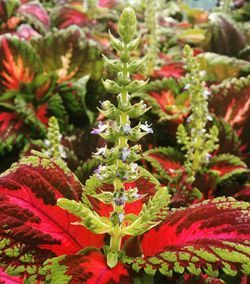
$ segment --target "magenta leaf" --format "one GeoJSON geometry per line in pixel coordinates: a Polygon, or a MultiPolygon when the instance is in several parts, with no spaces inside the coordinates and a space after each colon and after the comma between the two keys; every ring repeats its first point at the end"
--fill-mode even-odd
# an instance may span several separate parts
{"type": "Polygon", "coordinates": [[[25,19],[25,23],[27,20],[38,32],[42,32],[44,35],[48,30],[50,26],[49,17],[49,16],[47,12],[43,6],[38,2],[29,2],[31,3],[26,3],[20,6],[16,11],[18,15],[25,19]]]}
{"type": "Polygon", "coordinates": [[[250,204],[243,202],[239,202],[232,198],[224,198],[211,199],[184,209],[175,210],[169,214],[164,223],[156,228],[144,234],[141,240],[142,256],[132,259],[128,258],[127,262],[131,263],[133,268],[137,271],[143,268],[147,274],[154,274],[157,269],[165,276],[172,277],[174,272],[182,274],[186,271],[194,275],[199,275],[205,273],[212,277],[218,277],[219,273],[223,273],[234,276],[240,271],[249,274],[250,272],[250,204]]]}
{"type": "Polygon", "coordinates": [[[51,13],[52,18],[52,22],[59,28],[61,29],[66,28],[72,25],[76,25],[80,27],[83,27],[87,25],[90,21],[87,15],[83,10],[83,7],[82,2],[78,1],[80,2],[74,1],[76,2],[69,3],[66,5],[53,9],[51,13]]]}
{"type": "Polygon", "coordinates": [[[109,284],[113,283],[126,284],[130,284],[134,283],[130,269],[128,265],[118,262],[117,266],[111,269],[107,265],[105,256],[100,252],[96,250],[89,250],[83,254],[79,254],[63,256],[49,260],[46,263],[45,269],[50,271],[50,273],[46,280],[50,280],[52,279],[58,281],[58,283],[67,283],[71,284],[75,283],[96,284],[109,284]]]}
{"type": "Polygon", "coordinates": [[[79,200],[82,192],[82,186],[73,173],[70,172],[62,161],[49,159],[38,153],[37,155],[23,158],[18,164],[14,164],[10,169],[1,175],[0,180],[0,231],[2,242],[2,252],[0,256],[0,262],[2,266],[8,267],[8,273],[15,275],[31,275],[30,264],[33,268],[33,274],[38,274],[40,278],[43,278],[43,272],[38,269],[46,259],[55,256],[75,253],[84,248],[90,246],[99,247],[103,245],[103,235],[95,235],[81,226],[72,225],[71,223],[78,221],[78,218],[57,206],[56,203],[58,197],[65,197],[69,199],[79,200]]]}
{"type": "Polygon", "coordinates": [[[19,284],[23,283],[23,280],[18,277],[9,276],[4,270],[4,269],[0,267],[0,284],[19,284]]]}

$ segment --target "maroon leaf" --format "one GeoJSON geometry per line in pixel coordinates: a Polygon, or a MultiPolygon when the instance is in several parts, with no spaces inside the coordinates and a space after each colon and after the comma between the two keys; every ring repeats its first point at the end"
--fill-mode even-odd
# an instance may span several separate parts
{"type": "Polygon", "coordinates": [[[145,160],[149,162],[157,173],[162,177],[167,179],[175,177],[177,174],[177,170],[179,170],[183,168],[184,156],[183,158],[182,154],[173,148],[169,147],[158,147],[160,148],[155,148],[144,153],[144,156],[145,160]]]}
{"type": "Polygon", "coordinates": [[[14,113],[5,112],[1,112],[0,115],[0,155],[1,155],[7,150],[11,150],[14,145],[17,146],[20,141],[21,138],[20,134],[20,130],[23,124],[23,121],[19,119],[17,115],[14,113]]]}
{"type": "Polygon", "coordinates": [[[241,150],[245,150],[249,142],[249,136],[250,110],[249,106],[250,104],[250,100],[249,93],[250,89],[249,76],[245,78],[244,77],[230,81],[228,81],[228,84],[223,83],[219,86],[215,86],[212,90],[214,94],[210,99],[210,110],[215,113],[219,117],[223,117],[226,122],[235,130],[240,137],[242,142],[242,146],[243,146],[241,150]]]}
{"type": "MultiPolygon", "coordinates": [[[[95,235],[83,227],[70,224],[79,220],[75,216],[61,209],[56,203],[57,198],[64,197],[71,199],[79,200],[81,194],[82,186],[76,178],[66,167],[62,161],[54,160],[50,160],[40,155],[23,158],[18,164],[14,164],[9,171],[2,174],[0,178],[0,233],[2,238],[6,239],[4,246],[5,249],[0,256],[0,263],[14,267],[21,265],[29,265],[31,262],[38,267],[48,258],[59,255],[75,253],[88,246],[94,246],[99,247],[103,245],[103,236],[99,235],[95,235]],[[14,253],[16,248],[19,253],[14,253]]],[[[7,271],[14,272],[9,267],[7,271]]],[[[28,274],[29,272],[21,271],[28,274]]]]}
{"type": "Polygon", "coordinates": [[[218,140],[219,147],[213,154],[213,155],[217,155],[226,153],[240,157],[242,157],[242,155],[240,147],[240,143],[239,138],[236,132],[232,127],[231,125],[226,122],[222,119],[219,119],[214,117],[213,122],[218,128],[219,129],[219,133],[218,137],[219,141],[218,140]]]}
{"type": "Polygon", "coordinates": [[[147,273],[154,274],[158,268],[162,274],[171,277],[174,271],[182,274],[185,270],[196,276],[203,272],[213,277],[218,277],[219,272],[234,276],[239,271],[249,274],[250,270],[249,264],[250,258],[250,203],[236,201],[232,198],[217,198],[213,200],[207,200],[199,204],[194,205],[187,208],[174,211],[170,213],[163,224],[148,232],[142,237],[141,244],[143,256],[129,260],[135,270],[143,268],[147,273]]]}
{"type": "Polygon", "coordinates": [[[247,172],[247,167],[244,162],[241,161],[238,157],[231,155],[225,154],[224,154],[217,156],[213,157],[208,165],[208,168],[210,172],[214,174],[218,177],[217,181],[220,182],[233,176],[233,175],[245,173],[247,172]]]}
{"type": "Polygon", "coordinates": [[[238,200],[240,200],[250,202],[250,185],[248,182],[247,184],[243,186],[241,190],[234,195],[234,197],[238,200]]]}
{"type": "Polygon", "coordinates": [[[95,250],[91,250],[86,253],[75,255],[71,255],[55,258],[48,262],[48,266],[45,268],[51,270],[51,279],[57,279],[58,283],[62,282],[63,283],[75,284],[79,283],[92,284],[113,284],[117,283],[122,284],[130,284],[134,283],[129,267],[125,264],[119,263],[112,269],[107,266],[105,256],[100,252],[95,250]]]}

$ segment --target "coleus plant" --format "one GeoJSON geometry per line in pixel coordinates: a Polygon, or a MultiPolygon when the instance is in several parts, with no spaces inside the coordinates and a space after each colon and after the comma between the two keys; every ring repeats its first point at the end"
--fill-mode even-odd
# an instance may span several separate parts
{"type": "MultiPolygon", "coordinates": [[[[242,181],[246,181],[247,167],[241,159],[234,154],[240,156],[240,153],[235,150],[240,148],[237,135],[227,123],[217,118],[209,112],[208,100],[212,95],[205,83],[203,79],[204,73],[201,69],[199,62],[193,55],[193,51],[188,45],[184,49],[184,56],[186,63],[186,67],[189,72],[181,80],[190,94],[190,109],[191,113],[186,121],[186,125],[182,124],[178,125],[177,137],[177,141],[183,145],[181,149],[186,151],[185,158],[181,152],[174,148],[168,147],[164,147],[154,148],[145,152],[143,156],[145,161],[149,162],[154,170],[154,175],[157,177],[174,192],[172,199],[172,206],[184,206],[193,202],[197,202],[197,197],[204,198],[220,195],[220,193],[217,189],[223,184],[232,182],[233,179],[241,179],[241,186],[234,191],[222,192],[228,196],[245,187],[242,181]],[[209,127],[212,122],[213,126],[209,127]],[[197,186],[200,191],[197,191],[197,186]]],[[[219,87],[213,86],[213,90],[219,87]]],[[[215,114],[219,115],[218,110],[215,114]]]]}
{"type": "Polygon", "coordinates": [[[161,283],[156,279],[158,273],[162,274],[163,283],[187,280],[186,274],[218,283],[213,281],[225,274],[233,277],[239,272],[250,274],[249,262],[250,258],[250,204],[223,197],[204,201],[189,207],[172,211],[168,205],[170,198],[167,188],[161,185],[152,174],[136,163],[141,156],[141,151],[137,141],[147,134],[154,132],[146,122],[137,124],[130,119],[137,119],[149,109],[142,100],[132,106],[129,95],[148,82],[131,81],[130,74],[143,64],[143,59],[131,59],[130,54],[138,45],[140,38],[134,38],[136,31],[136,17],[132,8],[125,8],[119,20],[119,40],[110,34],[112,44],[120,53],[120,60],[105,59],[110,67],[118,72],[117,81],[103,80],[104,87],[112,93],[117,94],[118,106],[107,100],[101,103],[101,112],[109,119],[104,123],[99,123],[97,128],[93,129],[92,134],[97,134],[114,144],[112,148],[105,147],[98,149],[94,156],[100,162],[99,166],[84,187],[60,158],[59,151],[58,128],[55,121],[50,120],[52,129],[49,135],[52,159],[43,153],[33,152],[32,156],[25,157],[1,175],[0,180],[0,253],[0,275],[2,283],[90,283],[161,283]],[[135,142],[135,146],[130,146],[130,141],[135,142]]]}
{"type": "Polygon", "coordinates": [[[61,126],[64,125],[63,134],[65,133],[67,126],[64,121],[69,121],[75,125],[83,124],[93,119],[93,113],[87,109],[85,102],[86,86],[90,78],[94,80],[98,77],[101,72],[103,65],[101,61],[100,47],[95,41],[87,39],[85,34],[77,26],[65,29],[48,33],[45,37],[35,37],[28,41],[23,40],[14,35],[4,35],[0,37],[0,58],[2,62],[0,70],[0,90],[1,94],[0,103],[0,157],[17,151],[39,139],[44,139],[46,132],[46,127],[50,116],[53,115],[57,117],[61,126]]]}

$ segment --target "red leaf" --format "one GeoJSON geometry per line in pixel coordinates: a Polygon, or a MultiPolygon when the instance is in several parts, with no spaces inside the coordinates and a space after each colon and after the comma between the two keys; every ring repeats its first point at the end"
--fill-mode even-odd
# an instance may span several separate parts
{"type": "Polygon", "coordinates": [[[68,4],[66,5],[68,6],[64,6],[59,9],[56,9],[54,12],[53,17],[56,24],[60,29],[63,29],[68,27],[72,25],[76,25],[80,27],[82,27],[86,26],[89,22],[90,21],[86,13],[84,13],[82,3],[78,2],[73,2],[68,4]]]}
{"type": "Polygon", "coordinates": [[[154,72],[153,77],[158,78],[160,78],[173,77],[177,79],[183,76],[184,74],[184,70],[183,65],[184,64],[175,62],[176,63],[169,63],[168,65],[164,65],[160,68],[162,69],[156,70],[154,72]]]}
{"type": "Polygon", "coordinates": [[[0,124],[2,121],[2,124],[0,128],[0,133],[2,133],[4,134],[11,125],[12,124],[13,129],[17,130],[18,129],[21,127],[22,123],[19,119],[19,121],[15,120],[17,119],[17,115],[15,113],[3,112],[1,113],[0,114],[0,124]]]}
{"type": "MultiPolygon", "coordinates": [[[[91,284],[113,284],[117,283],[122,284],[130,284],[134,283],[133,279],[130,274],[129,267],[126,265],[119,262],[113,269],[109,268],[106,263],[106,259],[102,253],[98,251],[92,251],[82,255],[83,254],[65,256],[62,260],[58,259],[51,259],[55,263],[58,268],[58,262],[62,267],[60,271],[57,267],[56,276],[59,282],[63,280],[63,283],[76,284],[80,283],[91,284]]],[[[53,279],[53,269],[52,271],[51,279],[53,279]]]]}
{"type": "Polygon", "coordinates": [[[47,125],[48,123],[49,117],[48,119],[47,113],[48,105],[46,102],[45,104],[38,106],[36,113],[36,114],[38,118],[43,124],[47,125]]]}
{"type": "Polygon", "coordinates": [[[243,173],[247,171],[247,168],[245,164],[238,157],[231,155],[227,154],[224,154],[213,157],[208,165],[209,171],[218,175],[219,179],[219,181],[221,181],[230,177],[236,174],[238,174],[243,173]]]}
{"type": "Polygon", "coordinates": [[[55,201],[59,197],[65,197],[71,199],[79,200],[81,193],[81,185],[74,175],[61,164],[55,160],[51,160],[37,156],[31,156],[23,159],[16,165],[2,175],[0,179],[1,208],[0,213],[0,221],[1,235],[10,241],[8,247],[12,248],[15,246],[20,245],[21,254],[14,258],[9,259],[5,254],[1,255],[5,262],[14,264],[21,261],[19,256],[27,252],[31,253],[35,250],[38,265],[46,259],[54,255],[68,254],[75,253],[84,248],[90,246],[94,246],[99,247],[103,245],[103,236],[95,235],[83,227],[72,225],[71,222],[76,222],[78,218],[57,206],[55,201]]]}
{"type": "Polygon", "coordinates": [[[201,203],[189,207],[185,209],[177,210],[169,214],[164,223],[156,228],[149,231],[142,238],[141,244],[143,256],[131,261],[136,269],[144,268],[146,271],[159,269],[165,275],[171,276],[173,272],[182,273],[187,269],[191,274],[197,275],[201,273],[201,267],[209,276],[218,277],[218,269],[222,269],[225,274],[234,275],[240,270],[249,273],[248,266],[250,259],[250,204],[236,201],[232,198],[218,198],[213,200],[207,200],[201,203]]]}
{"type": "Polygon", "coordinates": [[[19,89],[21,84],[25,84],[30,83],[33,81],[34,77],[34,72],[28,67],[26,65],[21,54],[19,54],[15,57],[9,45],[9,43],[6,37],[2,37],[1,42],[1,50],[0,51],[3,55],[2,67],[2,71],[0,73],[2,79],[0,84],[7,89],[12,90],[17,90],[19,89]]]}

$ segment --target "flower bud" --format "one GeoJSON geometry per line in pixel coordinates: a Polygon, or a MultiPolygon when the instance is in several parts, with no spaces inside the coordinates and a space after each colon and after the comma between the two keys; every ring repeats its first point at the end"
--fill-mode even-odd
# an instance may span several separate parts
{"type": "Polygon", "coordinates": [[[125,78],[123,77],[123,73],[121,72],[120,71],[117,75],[117,77],[119,84],[123,86],[127,86],[131,81],[131,79],[129,77],[125,78]]]}
{"type": "Polygon", "coordinates": [[[102,55],[105,61],[113,71],[119,72],[122,71],[122,67],[120,61],[118,60],[113,59],[115,60],[113,60],[108,58],[104,55],[102,55]]]}
{"type": "Polygon", "coordinates": [[[125,8],[122,13],[119,20],[118,29],[119,34],[124,42],[126,44],[130,42],[134,36],[136,32],[137,26],[137,21],[135,13],[133,9],[129,7],[127,8],[125,8]]]}
{"type": "Polygon", "coordinates": [[[109,92],[113,94],[117,94],[121,92],[121,87],[115,82],[111,80],[107,79],[104,81],[103,79],[102,81],[104,88],[109,92]]]}
{"type": "Polygon", "coordinates": [[[145,61],[147,57],[147,55],[142,58],[134,60],[129,64],[128,69],[129,72],[132,73],[136,72],[143,64],[145,61]]]}
{"type": "Polygon", "coordinates": [[[140,80],[138,80],[131,82],[127,87],[127,91],[131,93],[132,93],[143,87],[147,84],[149,80],[144,81],[140,80]]]}
{"type": "Polygon", "coordinates": [[[121,62],[126,63],[128,63],[130,59],[130,55],[127,49],[125,49],[121,54],[120,58],[121,62]]]}
{"type": "Polygon", "coordinates": [[[113,46],[116,50],[121,51],[124,49],[124,44],[118,39],[114,37],[110,31],[109,30],[109,34],[111,41],[111,42],[113,46]]]}
{"type": "Polygon", "coordinates": [[[132,118],[137,118],[139,117],[149,110],[152,107],[148,107],[143,103],[145,102],[141,101],[138,103],[134,104],[132,108],[129,110],[128,115],[132,118]]]}
{"type": "Polygon", "coordinates": [[[141,35],[138,36],[138,37],[130,42],[127,47],[130,52],[136,49],[138,46],[141,40],[141,35]]]}

